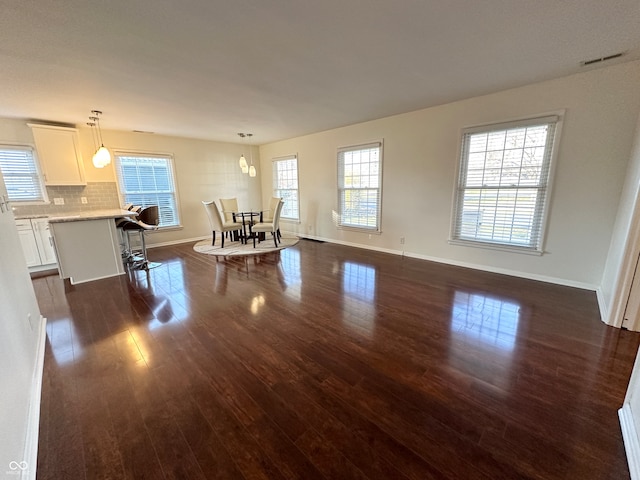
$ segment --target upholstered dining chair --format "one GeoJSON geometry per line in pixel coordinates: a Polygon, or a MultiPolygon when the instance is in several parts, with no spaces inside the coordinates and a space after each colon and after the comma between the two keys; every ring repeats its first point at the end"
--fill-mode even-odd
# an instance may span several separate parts
{"type": "MultiPolygon", "coordinates": [[[[269,205],[269,209],[264,211],[262,216],[261,221],[265,223],[273,223],[274,215],[278,205],[283,200],[279,197],[272,197],[269,205]]],[[[277,234],[279,240],[281,236],[278,228],[277,234]]]]}
{"type": "Polygon", "coordinates": [[[269,208],[263,212],[263,216],[262,221],[266,223],[272,223],[276,208],[282,199],[278,197],[272,197],[270,201],[269,208]]]}
{"type": "Polygon", "coordinates": [[[220,200],[220,204],[224,219],[225,222],[236,222],[237,220],[235,214],[239,211],[238,206],[237,198],[221,199],[220,200]]]}
{"type": "Polygon", "coordinates": [[[266,222],[258,223],[250,227],[250,232],[252,233],[254,249],[256,245],[256,234],[262,232],[270,232],[274,239],[274,243],[277,248],[278,244],[278,235],[280,214],[285,201],[280,201],[276,207],[272,222],[266,222]]]}
{"type": "Polygon", "coordinates": [[[242,224],[237,222],[225,222],[220,214],[217,206],[214,201],[207,202],[201,201],[207,213],[212,233],[212,246],[215,246],[216,232],[217,231],[221,233],[221,248],[224,248],[224,233],[227,232],[242,230],[242,224]]]}

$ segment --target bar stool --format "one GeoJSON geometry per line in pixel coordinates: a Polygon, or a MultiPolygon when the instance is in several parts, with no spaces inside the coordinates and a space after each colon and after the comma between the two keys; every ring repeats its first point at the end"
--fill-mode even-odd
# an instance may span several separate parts
{"type": "Polygon", "coordinates": [[[149,206],[141,210],[136,220],[129,220],[121,224],[126,237],[126,243],[129,248],[129,263],[135,269],[142,269],[147,270],[159,266],[160,263],[148,261],[145,237],[145,232],[157,230],[159,223],[159,211],[158,206],[149,206]],[[131,241],[129,235],[136,232],[139,234],[139,249],[134,251],[131,245],[131,241]]]}
{"type": "MultiPolygon", "coordinates": [[[[132,260],[132,255],[128,236],[124,231],[123,227],[126,223],[131,221],[131,217],[119,217],[115,219],[115,221],[117,230],[119,234],[120,242],[120,249],[122,258],[126,263],[130,263],[132,260]]],[[[123,210],[131,211],[136,213],[136,218],[140,213],[143,207],[134,205],[130,203],[122,207],[123,210]]]]}

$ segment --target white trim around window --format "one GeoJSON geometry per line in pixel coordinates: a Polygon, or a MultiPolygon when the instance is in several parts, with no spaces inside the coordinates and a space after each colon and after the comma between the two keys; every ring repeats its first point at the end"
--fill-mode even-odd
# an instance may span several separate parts
{"type": "Polygon", "coordinates": [[[143,207],[154,205],[159,206],[160,222],[160,229],[166,229],[180,227],[179,203],[175,173],[173,155],[169,154],[127,151],[114,151],[114,166],[116,174],[121,204],[132,204],[143,207]]]}
{"type": "Polygon", "coordinates": [[[290,220],[296,222],[300,220],[299,207],[299,180],[298,161],[297,154],[274,158],[272,161],[273,183],[273,196],[280,198],[285,202],[282,208],[281,215],[281,220],[290,220]]]}
{"type": "Polygon", "coordinates": [[[545,228],[547,221],[553,171],[561,123],[560,114],[468,128],[462,131],[460,160],[454,202],[450,243],[541,255],[544,251],[545,228]]]}
{"type": "Polygon", "coordinates": [[[35,150],[32,146],[24,145],[4,144],[0,144],[0,170],[3,176],[9,201],[23,205],[48,203],[47,191],[44,183],[42,174],[35,150]]]}
{"type": "Polygon", "coordinates": [[[363,231],[370,233],[380,233],[381,227],[382,179],[383,145],[382,141],[365,144],[338,148],[337,159],[338,207],[337,223],[338,227],[363,231]]]}

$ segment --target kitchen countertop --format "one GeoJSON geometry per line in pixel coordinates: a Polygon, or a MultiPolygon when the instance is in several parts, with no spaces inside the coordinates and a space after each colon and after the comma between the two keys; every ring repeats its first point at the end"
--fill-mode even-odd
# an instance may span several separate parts
{"type": "Polygon", "coordinates": [[[49,223],[57,223],[81,221],[126,217],[135,217],[137,213],[126,210],[118,209],[108,209],[106,210],[99,210],[76,212],[71,212],[59,215],[51,216],[49,218],[49,223]]]}
{"type": "Polygon", "coordinates": [[[34,219],[47,218],[50,216],[46,214],[33,214],[31,215],[19,215],[15,216],[15,219],[17,220],[30,219],[34,219]]]}

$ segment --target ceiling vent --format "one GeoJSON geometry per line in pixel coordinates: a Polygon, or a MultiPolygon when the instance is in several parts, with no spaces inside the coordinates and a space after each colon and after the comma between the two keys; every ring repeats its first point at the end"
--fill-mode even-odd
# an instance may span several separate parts
{"type": "Polygon", "coordinates": [[[579,64],[582,66],[586,66],[595,64],[611,60],[617,58],[621,57],[623,54],[623,52],[619,53],[599,58],[587,60],[588,61],[583,61],[579,64]]]}

